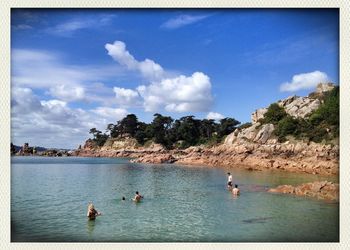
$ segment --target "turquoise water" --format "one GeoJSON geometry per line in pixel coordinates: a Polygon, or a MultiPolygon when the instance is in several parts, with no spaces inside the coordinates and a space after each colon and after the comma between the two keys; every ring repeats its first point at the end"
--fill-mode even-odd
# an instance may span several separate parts
{"type": "Polygon", "coordinates": [[[339,241],[339,204],[292,196],[266,193],[265,189],[282,184],[295,184],[325,179],[314,175],[304,175],[281,172],[254,172],[243,170],[229,170],[233,173],[234,183],[238,184],[241,190],[241,196],[235,198],[226,190],[227,168],[189,167],[173,165],[148,165],[131,163],[126,159],[96,158],[79,158],[13,157],[11,168],[11,241],[20,242],[32,241],[37,242],[84,242],[88,241],[117,242],[268,242],[290,241],[305,242],[315,241],[330,242],[339,241]],[[87,203],[93,201],[97,210],[103,213],[94,221],[88,221],[86,217],[87,203]],[[146,198],[140,203],[136,204],[130,201],[137,189],[146,198]],[[122,196],[126,197],[127,201],[121,201],[122,196]]]}

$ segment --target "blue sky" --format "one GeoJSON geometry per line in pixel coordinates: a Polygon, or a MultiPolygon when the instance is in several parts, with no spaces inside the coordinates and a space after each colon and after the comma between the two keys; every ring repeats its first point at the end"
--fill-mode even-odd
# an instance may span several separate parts
{"type": "Polygon", "coordinates": [[[87,138],[89,128],[94,127],[104,130],[108,123],[117,121],[129,113],[135,113],[141,121],[150,122],[156,112],[176,118],[191,114],[199,118],[212,118],[233,117],[243,123],[250,121],[250,115],[254,110],[291,95],[306,95],[313,91],[318,82],[330,81],[338,84],[339,38],[338,10],[332,9],[142,9],[13,9],[11,17],[12,79],[12,141],[17,144],[29,143],[49,147],[75,148],[87,138]]]}

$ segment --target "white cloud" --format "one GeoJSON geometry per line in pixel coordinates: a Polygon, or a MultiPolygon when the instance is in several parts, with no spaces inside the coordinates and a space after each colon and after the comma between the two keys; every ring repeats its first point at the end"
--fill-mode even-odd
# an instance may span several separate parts
{"type": "Polygon", "coordinates": [[[289,91],[287,92],[292,92],[304,89],[312,89],[316,87],[318,83],[324,83],[329,82],[329,79],[326,73],[318,71],[313,71],[315,72],[304,73],[296,75],[294,75],[291,82],[286,82],[281,84],[280,89],[280,90],[284,92],[289,91]]]}
{"type": "Polygon", "coordinates": [[[28,113],[32,111],[32,110],[36,110],[41,108],[41,104],[39,100],[35,97],[31,89],[29,88],[12,87],[11,95],[11,99],[12,113],[14,113],[19,115],[28,113]]]}
{"type": "Polygon", "coordinates": [[[132,106],[137,104],[138,103],[139,95],[137,91],[130,89],[121,88],[117,87],[114,87],[113,90],[115,92],[116,96],[117,103],[123,106],[132,106]]]}
{"type": "Polygon", "coordinates": [[[54,99],[47,101],[40,101],[41,105],[50,109],[57,107],[60,108],[65,108],[67,105],[67,103],[63,101],[54,99]]]}
{"type": "Polygon", "coordinates": [[[11,82],[13,86],[26,87],[37,89],[48,90],[45,92],[53,97],[67,101],[78,101],[82,100],[90,102],[99,102],[105,105],[115,103],[115,99],[112,90],[104,85],[100,81],[108,80],[112,77],[117,77],[121,78],[126,76],[125,71],[122,67],[115,65],[89,65],[81,66],[65,64],[62,59],[61,55],[46,51],[18,49],[12,49],[12,65],[11,82]]]}
{"type": "Polygon", "coordinates": [[[120,64],[127,67],[130,70],[138,70],[145,77],[151,79],[158,79],[162,77],[164,73],[163,68],[152,60],[146,58],[144,61],[138,61],[126,50],[126,46],[124,42],[116,41],[112,44],[106,43],[105,47],[111,57],[120,64]]]}
{"type": "Polygon", "coordinates": [[[216,112],[210,112],[208,113],[206,118],[208,119],[219,120],[223,119],[225,117],[221,114],[216,112]]]}
{"type": "Polygon", "coordinates": [[[104,132],[107,124],[112,122],[114,123],[125,116],[128,112],[124,109],[116,109],[108,107],[100,107],[90,110],[85,110],[78,108],[70,108],[67,102],[57,99],[45,100],[41,100],[33,92],[30,88],[12,87],[11,111],[12,141],[16,144],[21,146],[24,142],[28,142],[32,145],[39,145],[49,147],[72,148],[76,148],[79,144],[83,144],[85,140],[89,137],[89,130],[94,127],[104,132]]]}
{"type": "Polygon", "coordinates": [[[116,41],[112,44],[106,44],[105,47],[112,58],[122,65],[131,70],[138,70],[144,77],[150,81],[150,85],[141,85],[136,88],[137,92],[134,90],[115,87],[116,97],[120,99],[120,103],[129,103],[136,102],[138,95],[143,99],[143,104],[145,111],[153,112],[155,111],[160,112],[161,108],[171,112],[188,112],[207,111],[211,105],[213,100],[211,93],[211,83],[208,76],[201,72],[196,72],[189,76],[180,75],[176,76],[170,76],[160,65],[149,59],[139,62],[126,49],[126,44],[120,41],[116,41]]]}
{"type": "Polygon", "coordinates": [[[113,122],[117,121],[123,118],[128,114],[127,110],[120,108],[101,107],[100,107],[97,108],[92,110],[94,113],[106,118],[114,120],[113,121],[113,122]]]}
{"type": "Polygon", "coordinates": [[[154,82],[147,86],[141,85],[137,89],[144,100],[144,107],[146,111],[157,111],[163,107],[170,112],[188,112],[207,111],[213,100],[211,93],[211,85],[209,77],[201,72],[196,72],[192,74],[193,75],[188,77],[181,75],[177,77],[164,79],[159,82],[154,82]]]}
{"type": "Polygon", "coordinates": [[[83,87],[79,86],[68,86],[61,84],[63,85],[58,85],[51,88],[50,89],[49,91],[52,96],[62,99],[62,100],[71,101],[83,100],[85,97],[85,90],[83,87]]]}
{"type": "Polygon", "coordinates": [[[195,23],[209,17],[209,15],[196,15],[198,16],[190,15],[180,15],[176,17],[171,19],[170,19],[161,25],[162,28],[170,29],[174,29],[178,28],[191,24],[195,23]]]}
{"type": "Polygon", "coordinates": [[[47,32],[54,35],[61,36],[69,36],[73,34],[75,32],[84,29],[92,28],[92,29],[105,26],[106,25],[110,24],[115,15],[97,15],[86,18],[78,18],[72,19],[62,23],[60,23],[54,26],[47,29],[47,32]]]}
{"type": "Polygon", "coordinates": [[[59,34],[69,32],[75,31],[77,30],[86,28],[90,26],[90,22],[78,21],[69,21],[58,25],[53,28],[52,32],[59,34]]]}

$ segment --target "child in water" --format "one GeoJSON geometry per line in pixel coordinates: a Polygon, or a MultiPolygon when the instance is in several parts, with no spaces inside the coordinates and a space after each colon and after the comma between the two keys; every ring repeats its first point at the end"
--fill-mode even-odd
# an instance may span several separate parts
{"type": "Polygon", "coordinates": [[[93,203],[91,201],[88,206],[87,216],[89,219],[90,220],[95,220],[96,216],[101,215],[103,215],[97,211],[94,207],[93,203]]]}

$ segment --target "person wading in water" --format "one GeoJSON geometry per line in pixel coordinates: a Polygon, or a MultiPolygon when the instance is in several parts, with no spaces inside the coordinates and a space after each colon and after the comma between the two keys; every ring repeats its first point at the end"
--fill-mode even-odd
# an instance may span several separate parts
{"type": "Polygon", "coordinates": [[[87,216],[89,219],[90,220],[95,220],[96,217],[100,215],[102,215],[102,213],[98,212],[94,207],[93,203],[91,201],[88,206],[87,216]]]}

